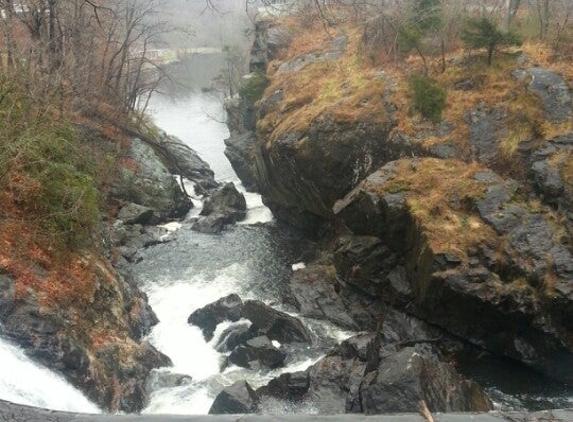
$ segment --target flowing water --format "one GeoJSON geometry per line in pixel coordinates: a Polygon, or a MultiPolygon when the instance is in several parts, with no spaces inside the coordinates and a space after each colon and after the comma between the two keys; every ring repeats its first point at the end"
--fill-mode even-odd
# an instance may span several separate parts
{"type": "Polygon", "coordinates": [[[0,340],[0,363],[2,370],[0,378],[0,399],[6,400],[16,403],[30,405],[58,410],[79,411],[87,413],[100,413],[99,409],[93,404],[80,392],[74,388],[61,376],[34,362],[27,357],[21,349],[4,340],[0,340]]]}
{"type": "MultiPolygon", "coordinates": [[[[280,309],[285,285],[293,270],[292,266],[306,260],[313,252],[313,245],[296,234],[273,225],[271,213],[262,203],[258,195],[245,192],[223,153],[224,145],[223,141],[228,135],[220,99],[217,95],[195,92],[183,98],[155,97],[150,105],[155,121],[163,130],[180,138],[198,152],[212,167],[219,182],[233,181],[246,196],[248,208],[247,219],[218,235],[200,234],[189,229],[201,206],[200,200],[194,201],[198,207],[175,229],[174,241],[147,249],[143,254],[144,259],[135,269],[140,287],[147,293],[151,305],[161,321],[148,338],[159,350],[171,357],[174,366],[163,370],[168,373],[189,375],[193,380],[180,386],[160,388],[152,394],[151,401],[145,412],[158,413],[202,414],[207,413],[215,397],[223,386],[245,378],[256,388],[282,372],[305,369],[321,357],[328,348],[350,335],[327,323],[305,320],[314,337],[313,346],[291,346],[285,367],[278,370],[258,372],[232,366],[220,370],[225,363],[225,355],[214,350],[218,339],[228,325],[220,324],[213,340],[207,344],[198,328],[189,325],[186,320],[191,312],[230,293],[237,293],[244,299],[259,299],[280,309]]],[[[276,405],[273,413],[287,411],[276,405]]],[[[312,414],[312,408],[298,409],[312,414]]]]}

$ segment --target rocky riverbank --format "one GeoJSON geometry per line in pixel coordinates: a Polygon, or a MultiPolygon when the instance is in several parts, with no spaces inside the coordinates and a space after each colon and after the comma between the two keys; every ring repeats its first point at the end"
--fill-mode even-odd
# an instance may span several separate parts
{"type": "Polygon", "coordinates": [[[214,189],[217,185],[209,166],[193,151],[177,139],[165,137],[158,141],[131,137],[119,141],[92,127],[77,127],[82,139],[97,153],[116,157],[117,169],[109,179],[111,185],[106,189],[107,215],[101,227],[102,236],[93,240],[93,246],[65,256],[59,263],[48,262],[40,256],[37,261],[28,263],[31,269],[25,274],[10,268],[0,271],[0,318],[2,335],[22,347],[29,356],[62,374],[71,384],[85,393],[88,398],[106,411],[139,412],[145,406],[148,396],[146,383],[152,369],[170,365],[170,360],[143,339],[157,322],[157,317],[147,302],[147,298],[135,284],[129,263],[138,261],[141,248],[164,241],[165,233],[161,229],[149,226],[185,216],[193,205],[173,175],[194,180],[201,189],[214,189]]]}
{"type": "MultiPolygon", "coordinates": [[[[326,408],[340,412],[378,412],[414,409],[385,407],[385,397],[390,397],[383,375],[415,352],[421,361],[444,365],[443,358],[456,361],[456,353],[469,345],[515,360],[563,382],[573,382],[573,272],[571,200],[573,145],[570,67],[543,68],[525,53],[507,56],[502,73],[484,74],[482,79],[496,78],[504,90],[494,97],[485,83],[472,83],[472,63],[453,57],[442,79],[451,97],[442,123],[424,120],[410,110],[406,71],[355,65],[361,38],[354,27],[342,25],[325,35],[322,28],[307,26],[293,19],[259,19],[251,62],[252,74],[245,79],[241,96],[227,102],[231,135],[227,142],[227,155],[246,186],[259,191],[277,218],[317,237],[325,247],[321,259],[293,277],[291,303],[307,316],[371,332],[376,345],[375,362],[335,351],[310,371],[311,377],[303,396],[325,401],[315,392],[330,386],[326,408]],[[532,114],[544,133],[532,131],[530,137],[515,137],[515,119],[532,114]],[[331,376],[341,371],[338,381],[311,379],[323,365],[331,376]],[[439,353],[408,348],[428,341],[439,353]],[[310,38],[314,41],[305,46],[296,40],[310,38]],[[520,106],[523,96],[535,99],[525,105],[520,106]],[[372,390],[379,401],[371,404],[372,390]]],[[[461,410],[438,400],[431,405],[442,410],[461,410]]],[[[239,395],[259,401],[258,392],[239,395]]],[[[425,386],[433,392],[449,388],[425,386]]],[[[430,394],[422,387],[417,398],[430,394]]]]}

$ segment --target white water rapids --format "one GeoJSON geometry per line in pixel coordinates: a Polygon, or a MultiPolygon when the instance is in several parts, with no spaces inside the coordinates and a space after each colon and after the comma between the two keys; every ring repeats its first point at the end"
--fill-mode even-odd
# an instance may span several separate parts
{"type": "Polygon", "coordinates": [[[15,403],[48,408],[56,410],[64,410],[91,413],[100,413],[99,409],[93,404],[80,392],[71,386],[63,377],[36,363],[26,357],[22,350],[4,340],[0,340],[0,361],[1,365],[0,388],[0,399],[7,400],[15,403]]]}
{"type": "MultiPolygon", "coordinates": [[[[191,232],[189,222],[184,222],[175,234],[179,243],[174,246],[166,245],[165,259],[177,249],[186,250],[192,254],[179,269],[170,271],[155,271],[153,259],[160,263],[163,253],[159,247],[153,258],[145,259],[136,271],[142,289],[147,293],[150,304],[161,320],[149,337],[150,342],[172,359],[174,366],[163,370],[168,373],[189,375],[193,380],[180,386],[161,388],[152,393],[150,405],[143,412],[148,413],[203,414],[207,413],[215,397],[221,389],[237,380],[246,379],[254,386],[260,386],[284,371],[304,370],[318,359],[324,352],[307,346],[307,350],[296,350],[287,367],[262,374],[233,366],[220,370],[225,357],[214,349],[219,336],[229,324],[220,324],[211,343],[206,343],[200,330],[188,324],[187,319],[191,312],[231,293],[238,293],[244,299],[262,299],[268,302],[279,297],[264,293],[264,286],[256,285],[259,274],[254,269],[257,252],[243,256],[242,250],[249,247],[258,248],[265,234],[260,228],[249,229],[250,225],[272,221],[272,214],[262,203],[259,195],[245,192],[224,154],[224,140],[228,135],[220,102],[215,96],[198,93],[178,100],[156,97],[151,106],[155,122],[165,131],[180,138],[199,153],[211,166],[219,182],[232,181],[246,197],[248,209],[247,218],[236,227],[219,236],[207,235],[191,232]],[[212,260],[211,265],[200,265],[206,259],[212,260]]],[[[310,322],[310,328],[337,342],[348,335],[327,324],[310,322]]],[[[263,251],[263,265],[276,266],[279,272],[286,273],[295,262],[275,264],[272,254],[266,257],[263,251]]],[[[197,208],[191,212],[190,217],[197,215],[201,206],[200,201],[195,201],[197,208]]],[[[261,283],[272,283],[276,281],[270,279],[261,283]]]]}

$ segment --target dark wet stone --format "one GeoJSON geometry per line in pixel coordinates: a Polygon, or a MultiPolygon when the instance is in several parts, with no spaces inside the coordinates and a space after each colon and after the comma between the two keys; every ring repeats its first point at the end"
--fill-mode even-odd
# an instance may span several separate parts
{"type": "Polygon", "coordinates": [[[242,414],[255,413],[258,405],[258,398],[255,392],[249,384],[245,381],[238,381],[230,386],[224,388],[222,392],[217,395],[209,411],[209,414],[242,414]]]}
{"type": "Polygon", "coordinates": [[[243,307],[243,303],[240,297],[235,294],[231,294],[201,308],[193,312],[188,318],[188,323],[198,326],[201,329],[206,340],[209,341],[213,338],[214,332],[218,324],[224,321],[237,321],[242,317],[243,307]]]}

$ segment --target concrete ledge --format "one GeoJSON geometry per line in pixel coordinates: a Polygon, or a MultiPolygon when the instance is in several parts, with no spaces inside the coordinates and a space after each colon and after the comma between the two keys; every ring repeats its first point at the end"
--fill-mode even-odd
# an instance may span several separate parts
{"type": "MultiPolygon", "coordinates": [[[[20,405],[0,400],[0,421],[29,422],[182,422],[299,422],[305,421],[312,422],[428,422],[420,414],[402,414],[366,416],[358,414],[332,415],[327,416],[305,415],[283,415],[279,416],[267,415],[216,415],[186,416],[164,415],[94,415],[64,412],[43,409],[20,405]]],[[[482,414],[433,414],[435,422],[569,422],[573,421],[573,409],[555,410],[529,413],[523,412],[513,412],[505,413],[493,412],[482,414]]]]}

